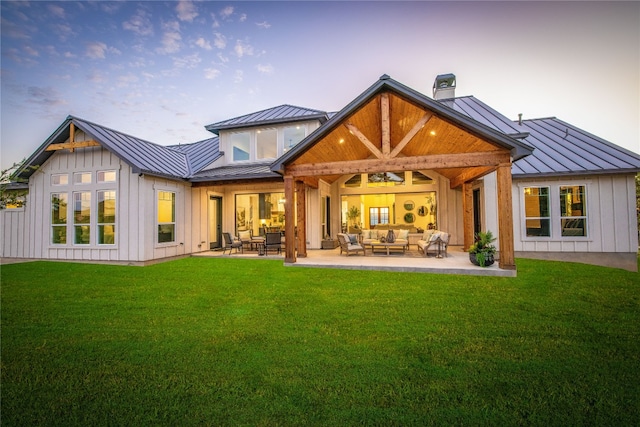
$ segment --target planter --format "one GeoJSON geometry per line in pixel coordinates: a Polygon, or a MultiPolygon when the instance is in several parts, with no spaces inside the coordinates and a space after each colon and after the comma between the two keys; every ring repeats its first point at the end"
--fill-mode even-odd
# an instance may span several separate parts
{"type": "MultiPolygon", "coordinates": [[[[491,266],[495,262],[494,258],[494,254],[486,254],[486,256],[484,266],[485,267],[491,266]]],[[[472,264],[476,265],[477,266],[481,266],[479,261],[477,260],[476,253],[469,253],[469,258],[472,264]]]]}
{"type": "Polygon", "coordinates": [[[321,243],[321,248],[324,249],[334,249],[338,247],[339,245],[338,241],[336,240],[322,240],[321,243]]]}

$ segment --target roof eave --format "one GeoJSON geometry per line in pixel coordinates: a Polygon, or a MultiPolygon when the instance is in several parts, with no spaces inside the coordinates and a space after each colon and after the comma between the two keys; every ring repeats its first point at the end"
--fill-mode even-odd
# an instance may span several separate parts
{"type": "Polygon", "coordinates": [[[245,128],[251,128],[260,126],[281,124],[299,122],[303,121],[318,120],[322,123],[326,122],[328,118],[326,113],[320,113],[318,114],[287,118],[281,118],[269,120],[264,120],[248,123],[224,125],[219,126],[213,125],[204,126],[206,130],[218,135],[221,130],[229,130],[245,128]]]}

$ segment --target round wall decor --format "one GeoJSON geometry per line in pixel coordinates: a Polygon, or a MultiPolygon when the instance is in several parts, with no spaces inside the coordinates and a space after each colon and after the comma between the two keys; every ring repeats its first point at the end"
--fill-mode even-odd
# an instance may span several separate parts
{"type": "Polygon", "coordinates": [[[412,213],[407,213],[404,215],[404,219],[406,223],[413,223],[415,220],[415,215],[412,213]]]}
{"type": "Polygon", "coordinates": [[[415,205],[413,201],[405,201],[404,206],[404,208],[408,211],[410,211],[414,209],[415,205]]]}

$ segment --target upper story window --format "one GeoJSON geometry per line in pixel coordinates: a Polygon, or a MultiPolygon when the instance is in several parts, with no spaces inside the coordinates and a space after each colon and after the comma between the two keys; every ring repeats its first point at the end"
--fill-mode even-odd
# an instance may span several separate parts
{"type": "Polygon", "coordinates": [[[390,186],[405,185],[405,171],[399,171],[397,172],[386,172],[382,173],[368,174],[367,187],[375,187],[390,186]]]}
{"type": "Polygon", "coordinates": [[[116,172],[115,170],[111,170],[109,171],[98,171],[97,174],[97,182],[100,183],[107,183],[116,182],[116,172]]]}
{"type": "Polygon", "coordinates": [[[277,129],[262,129],[257,131],[256,136],[256,158],[261,159],[276,158],[278,153],[277,136],[277,129]]]}
{"type": "Polygon", "coordinates": [[[306,130],[305,126],[299,125],[286,127],[283,130],[284,143],[283,148],[283,153],[285,153],[292,148],[306,137],[306,130]]]}
{"type": "Polygon", "coordinates": [[[234,162],[241,161],[245,161],[250,160],[250,151],[251,140],[249,132],[240,132],[236,133],[232,133],[229,138],[230,138],[230,146],[232,154],[232,158],[234,162]]]}

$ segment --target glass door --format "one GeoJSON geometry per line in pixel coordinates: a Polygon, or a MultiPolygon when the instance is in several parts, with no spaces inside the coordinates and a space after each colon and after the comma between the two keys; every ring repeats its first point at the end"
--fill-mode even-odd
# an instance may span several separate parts
{"type": "Polygon", "coordinates": [[[209,246],[211,250],[217,249],[222,247],[222,198],[217,196],[209,196],[208,205],[208,224],[209,246]]]}

